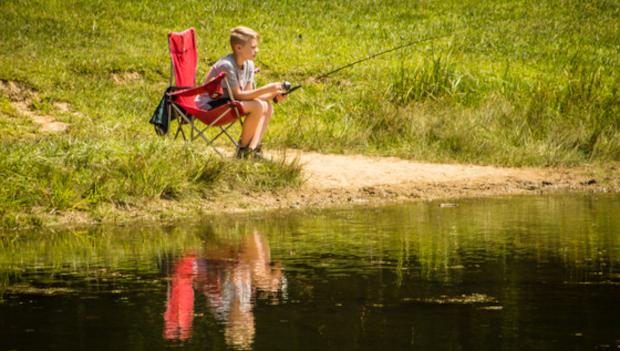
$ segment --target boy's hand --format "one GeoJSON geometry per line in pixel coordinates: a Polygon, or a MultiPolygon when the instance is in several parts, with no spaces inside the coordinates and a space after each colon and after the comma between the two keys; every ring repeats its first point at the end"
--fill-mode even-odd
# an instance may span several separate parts
{"type": "Polygon", "coordinates": [[[278,103],[286,99],[286,95],[280,94],[279,94],[274,97],[274,102],[277,103],[278,103]]]}

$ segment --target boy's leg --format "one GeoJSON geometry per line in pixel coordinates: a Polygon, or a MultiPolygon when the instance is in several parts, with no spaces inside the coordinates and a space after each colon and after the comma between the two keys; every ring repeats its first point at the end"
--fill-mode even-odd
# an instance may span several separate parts
{"type": "Polygon", "coordinates": [[[261,143],[263,136],[267,129],[269,123],[273,114],[273,107],[271,103],[267,102],[266,101],[267,108],[265,112],[265,117],[263,121],[263,124],[260,136],[259,135],[259,139],[258,146],[261,143]]]}
{"type": "Polygon", "coordinates": [[[263,131],[265,116],[267,109],[267,103],[260,100],[250,100],[248,101],[241,101],[243,108],[248,114],[244,122],[241,138],[241,146],[253,149],[257,146],[260,141],[263,131]]]}

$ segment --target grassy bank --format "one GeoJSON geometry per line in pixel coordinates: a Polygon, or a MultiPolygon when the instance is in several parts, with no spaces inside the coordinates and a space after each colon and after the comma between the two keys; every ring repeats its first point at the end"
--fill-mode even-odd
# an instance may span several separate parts
{"type": "Polygon", "coordinates": [[[203,77],[210,64],[227,52],[228,29],[241,23],[262,32],[259,82],[286,80],[308,83],[276,109],[276,115],[265,142],[267,148],[292,147],[321,151],[391,155],[421,160],[510,165],[571,165],[620,159],[620,5],[613,1],[470,1],[330,1],[243,1],[232,3],[225,1],[107,1],[6,1],[0,2],[0,80],[17,85],[18,89],[0,90],[0,174],[5,185],[0,191],[0,215],[5,226],[40,220],[27,214],[34,208],[56,211],[75,209],[89,211],[101,204],[118,204],[147,201],[158,198],[183,199],[208,198],[213,192],[233,188],[269,190],[300,184],[298,164],[238,162],[218,159],[202,146],[193,146],[156,137],[147,121],[167,85],[170,71],[165,34],[193,26],[198,30],[199,77],[203,77]],[[404,42],[444,34],[452,35],[417,45],[347,69],[318,82],[304,79],[404,42]],[[67,132],[43,134],[27,114],[46,115],[69,125],[67,132]]]}
{"type": "Polygon", "coordinates": [[[119,208],[131,208],[141,203],[159,199],[176,200],[208,200],[219,193],[237,189],[263,191],[297,186],[300,182],[300,166],[295,162],[259,162],[221,158],[217,155],[168,140],[158,139],[130,142],[119,140],[112,142],[99,140],[85,141],[65,137],[37,140],[30,143],[2,144],[0,152],[5,156],[0,159],[0,176],[9,186],[0,189],[0,213],[2,217],[1,226],[42,225],[40,217],[33,213],[32,209],[55,212],[72,211],[91,211],[103,204],[112,204],[119,208]]]}

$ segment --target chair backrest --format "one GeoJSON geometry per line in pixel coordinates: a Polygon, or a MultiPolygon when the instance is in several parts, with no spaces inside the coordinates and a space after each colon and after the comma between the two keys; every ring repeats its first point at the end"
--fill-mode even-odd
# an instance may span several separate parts
{"type": "Polygon", "coordinates": [[[168,41],[175,81],[175,86],[191,87],[195,86],[196,80],[197,55],[195,30],[193,27],[181,32],[170,32],[168,35],[168,41]]]}

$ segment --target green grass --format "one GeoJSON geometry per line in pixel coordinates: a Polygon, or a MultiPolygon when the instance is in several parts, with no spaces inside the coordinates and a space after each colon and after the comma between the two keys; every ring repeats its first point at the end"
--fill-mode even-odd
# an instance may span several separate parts
{"type": "Polygon", "coordinates": [[[0,144],[0,152],[5,156],[0,159],[0,176],[9,186],[0,189],[0,213],[4,217],[2,225],[12,227],[21,224],[37,224],[36,219],[25,217],[21,222],[15,219],[15,214],[34,208],[44,208],[54,211],[77,210],[92,210],[100,203],[111,203],[118,207],[131,206],[144,201],[161,199],[176,200],[207,198],[220,192],[233,189],[270,190],[300,185],[299,166],[296,162],[256,162],[225,159],[202,150],[168,140],[153,138],[131,143],[125,142],[86,141],[67,137],[62,139],[54,138],[37,140],[30,143],[0,144]]]}
{"type": "Polygon", "coordinates": [[[13,104],[9,95],[0,93],[0,174],[8,185],[0,191],[0,215],[7,219],[36,206],[48,209],[91,209],[99,203],[121,203],[159,198],[182,199],[205,196],[205,192],[236,187],[265,190],[299,184],[299,166],[294,164],[257,164],[215,159],[206,149],[157,138],[147,122],[169,80],[166,34],[193,26],[197,28],[199,56],[198,81],[202,79],[211,63],[228,52],[227,37],[229,28],[241,24],[255,28],[263,35],[257,65],[262,68],[258,82],[289,80],[296,83],[371,54],[411,41],[446,34],[452,35],[391,53],[342,71],[320,81],[310,82],[279,106],[265,141],[267,148],[297,147],[308,150],[389,155],[428,161],[510,165],[572,165],[620,160],[620,4],[612,0],[578,1],[567,0],[523,1],[309,1],[299,2],[277,1],[134,1],[28,1],[8,0],[0,2],[0,80],[14,82],[36,94],[29,108],[71,125],[69,131],[60,135],[43,135],[13,104]],[[58,110],[56,103],[68,103],[70,111],[58,110]]]}

